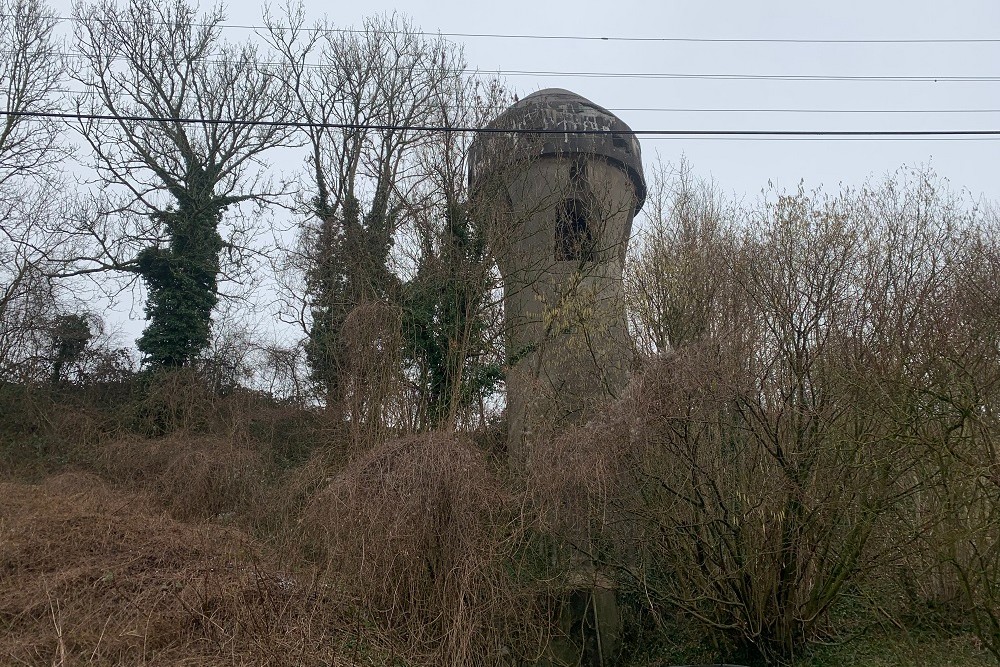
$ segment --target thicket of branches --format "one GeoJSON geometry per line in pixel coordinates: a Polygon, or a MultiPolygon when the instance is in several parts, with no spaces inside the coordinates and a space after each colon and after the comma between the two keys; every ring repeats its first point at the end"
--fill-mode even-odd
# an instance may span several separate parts
{"type": "Polygon", "coordinates": [[[0,204],[0,445],[5,465],[27,452],[90,467],[117,484],[142,488],[182,519],[240,516],[245,528],[267,536],[335,590],[362,634],[374,632],[419,664],[491,664],[535,656],[558,626],[560,593],[585,559],[620,595],[627,618],[662,638],[685,623],[727,654],[781,662],[840,630],[833,613],[847,599],[892,590],[906,605],[877,604],[892,619],[913,608],[951,606],[1000,658],[1000,422],[1000,243],[996,210],[953,191],[932,173],[919,169],[838,193],[772,190],[750,207],[728,201],[684,166],[656,168],[624,278],[636,370],[626,393],[583,424],[536,447],[525,476],[514,476],[501,452],[505,336],[494,251],[503,241],[487,223],[502,206],[489,188],[468,191],[467,133],[416,131],[413,126],[477,127],[511,102],[500,83],[470,75],[460,49],[395,17],[375,17],[353,32],[309,22],[293,4],[245,43],[222,39],[222,10],[200,11],[183,0],[80,3],[74,9],[73,57],[62,59],[56,46],[57,18],[38,0],[0,0],[0,39],[13,54],[0,67],[0,204]],[[148,322],[138,345],[141,363],[116,344],[95,312],[130,288],[141,293],[148,322]],[[273,342],[243,319],[261,293],[275,295],[277,316],[298,326],[297,340],[273,342]],[[60,110],[117,117],[61,123],[34,115],[60,110]],[[278,177],[267,161],[299,155],[301,175],[278,177]],[[271,223],[274,215],[293,219],[292,231],[271,223]]]}
{"type": "Polygon", "coordinates": [[[915,609],[929,600],[962,605],[995,655],[998,647],[996,590],[998,462],[995,446],[1000,388],[997,215],[950,191],[946,183],[927,171],[901,171],[893,177],[832,195],[807,191],[773,192],[751,211],[725,205],[711,187],[693,180],[684,165],[667,179],[628,274],[633,322],[645,352],[655,358],[633,381],[629,395],[607,419],[575,438],[601,451],[616,443],[608,469],[589,468],[595,506],[612,543],[631,547],[601,555],[652,600],[690,615],[720,636],[778,660],[795,654],[806,641],[834,631],[828,612],[839,601],[878,580],[895,578],[915,609]]]}

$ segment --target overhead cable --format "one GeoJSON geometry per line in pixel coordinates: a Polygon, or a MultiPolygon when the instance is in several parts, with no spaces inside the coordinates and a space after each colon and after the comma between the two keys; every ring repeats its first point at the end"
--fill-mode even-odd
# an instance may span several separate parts
{"type": "MultiPolygon", "coordinates": [[[[705,80],[838,81],[864,82],[931,83],[967,83],[1000,82],[1000,75],[859,75],[837,74],[783,74],[727,73],[644,72],[618,72],[504,69],[488,70],[468,68],[458,68],[451,71],[456,74],[520,77],[554,77],[664,80],[705,80]]],[[[326,69],[334,66],[326,63],[300,63],[303,67],[311,69],[326,69]]],[[[221,59],[194,59],[186,62],[205,62],[222,65],[235,63],[221,59]]],[[[396,67],[396,71],[438,71],[433,67],[396,67]]],[[[256,63],[264,68],[286,68],[288,64],[275,62],[256,63]]],[[[68,58],[85,58],[84,54],[73,52],[56,54],[68,58]]],[[[129,60],[122,55],[106,59],[110,61],[129,60]]],[[[10,55],[11,51],[0,51],[4,55],[10,55]]]]}
{"type": "Polygon", "coordinates": [[[873,137],[897,138],[1000,137],[1000,130],[799,130],[710,130],[644,129],[621,132],[609,130],[575,130],[569,131],[554,129],[510,129],[490,127],[483,128],[448,126],[344,123],[308,121],[219,119],[204,118],[101,114],[62,112],[22,112],[0,111],[0,116],[16,117],[124,122],[145,122],[210,125],[227,125],[381,131],[404,131],[442,133],[472,133],[518,135],[554,135],[565,134],[607,136],[621,136],[630,134],[639,136],[704,137],[817,137],[840,138],[873,137]]]}
{"type": "MultiPolygon", "coordinates": [[[[758,108],[754,107],[734,108],[684,107],[650,107],[605,107],[608,111],[615,112],[683,113],[735,113],[746,114],[750,113],[841,114],[979,114],[1000,113],[1000,108],[929,109],[884,109],[868,108],[864,109],[802,108],[758,108]]],[[[99,97],[101,92],[94,90],[59,89],[54,91],[65,95],[99,97]]],[[[454,105],[443,105],[444,108],[457,109],[462,107],[454,105]]]]}
{"type": "MultiPolygon", "coordinates": [[[[379,30],[380,34],[405,34],[429,37],[452,37],[498,39],[619,42],[658,43],[738,43],[815,44],[1000,44],[1000,38],[758,38],[746,37],[644,36],[548,34],[470,32],[456,31],[452,32],[438,31],[379,30]]],[[[228,23],[205,24],[201,23],[190,23],[194,27],[217,27],[222,29],[267,30],[268,26],[263,25],[228,23]]],[[[360,28],[310,27],[304,26],[298,29],[309,32],[360,34],[372,31],[360,28]]],[[[57,21],[80,22],[82,18],[71,16],[52,17],[57,21]]],[[[164,22],[144,21],[147,25],[164,25],[164,22]]],[[[275,26],[280,29],[289,29],[289,26],[275,26]]],[[[135,24],[139,21],[127,21],[135,24]]]]}

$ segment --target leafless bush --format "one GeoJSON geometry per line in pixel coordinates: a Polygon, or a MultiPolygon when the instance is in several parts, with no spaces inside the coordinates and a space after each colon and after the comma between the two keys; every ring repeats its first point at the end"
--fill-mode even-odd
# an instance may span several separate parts
{"type": "Polygon", "coordinates": [[[364,454],[335,477],[306,510],[303,527],[328,564],[327,578],[352,595],[364,618],[396,641],[396,649],[419,664],[448,665],[493,665],[525,647],[524,620],[532,614],[532,599],[520,586],[509,565],[517,523],[510,524],[511,497],[488,464],[484,455],[461,437],[434,433],[391,441],[364,454]]]}
{"type": "Polygon", "coordinates": [[[727,273],[719,269],[733,253],[735,213],[710,183],[700,182],[693,174],[689,164],[682,161],[677,168],[658,162],[652,173],[652,182],[641,219],[644,225],[631,244],[624,274],[631,332],[635,335],[639,353],[646,356],[669,351],[708,334],[708,328],[718,320],[718,312],[724,305],[719,301],[728,291],[721,283],[727,279],[727,273]]]}
{"type": "Polygon", "coordinates": [[[50,340],[50,324],[61,311],[68,310],[65,292],[54,285],[48,274],[53,255],[58,249],[62,253],[63,234],[45,229],[48,220],[59,217],[60,211],[52,196],[41,189],[13,182],[0,183],[0,192],[0,374],[5,380],[13,382],[35,382],[48,380],[51,367],[47,347],[50,340]]]}
{"type": "Polygon", "coordinates": [[[0,247],[0,260],[12,259],[15,263],[13,275],[4,275],[10,281],[0,285],[0,376],[6,381],[20,383],[39,380],[46,377],[47,365],[45,355],[46,337],[45,333],[46,325],[55,307],[55,300],[51,287],[37,267],[27,263],[21,265],[18,258],[10,258],[5,248],[0,247]]]}
{"type": "Polygon", "coordinates": [[[276,404],[268,395],[239,387],[220,387],[218,369],[190,367],[175,370],[154,372],[134,379],[135,396],[123,408],[121,419],[121,431],[146,437],[154,437],[177,433],[188,434],[211,434],[230,442],[245,443],[253,439],[250,429],[257,420],[266,419],[276,404]]]}
{"type": "Polygon", "coordinates": [[[365,302],[352,309],[344,321],[341,335],[346,361],[342,370],[341,395],[337,397],[348,419],[352,442],[357,447],[367,447],[385,441],[394,421],[394,414],[398,414],[403,384],[401,369],[402,338],[399,308],[383,302],[365,302]]]}
{"type": "Polygon", "coordinates": [[[260,508],[271,473],[259,451],[215,437],[196,436],[184,433],[168,437],[146,440],[131,439],[108,444],[100,450],[98,468],[118,484],[148,492],[180,519],[215,517],[226,514],[251,513],[260,508]]]}
{"type": "MultiPolygon", "coordinates": [[[[680,215],[668,219],[664,235],[644,252],[666,251],[667,263],[649,262],[633,285],[632,302],[648,307],[632,322],[675,349],[636,377],[620,405],[573,437],[555,440],[534,465],[542,481],[567,480],[555,486],[535,483],[541,498],[567,517],[552,524],[651,601],[680,611],[719,636],[772,659],[789,659],[806,642],[830,630],[827,613],[842,594],[870,573],[884,574],[923,545],[928,535],[990,515],[986,494],[978,493],[979,509],[971,509],[949,472],[966,465],[965,481],[984,478],[982,460],[995,460],[988,446],[996,384],[994,305],[971,300],[969,278],[983,264],[969,252],[978,224],[977,211],[945,190],[932,175],[920,172],[832,197],[800,191],[773,194],[754,210],[743,212],[746,227],[736,227],[732,252],[705,266],[712,295],[700,308],[701,325],[672,341],[677,324],[699,319],[682,309],[661,308],[655,299],[672,292],[677,270],[703,257],[702,249],[713,245],[713,228],[691,228],[680,215]],[[665,249],[657,245],[683,238],[686,228],[696,241],[665,249]]],[[[945,543],[975,558],[994,555],[993,541],[967,536],[963,545],[953,531],[945,543]]],[[[988,588],[979,580],[965,587],[983,593],[988,588]]],[[[979,573],[967,558],[963,573],[979,573]]],[[[985,626],[997,618],[987,613],[979,618],[985,626]]]]}
{"type": "Polygon", "coordinates": [[[933,318],[927,319],[911,355],[919,360],[908,375],[919,418],[914,418],[921,455],[917,474],[931,482],[904,506],[903,524],[915,538],[916,546],[904,561],[900,578],[912,600],[952,612],[952,622],[971,623],[988,648],[1000,658],[1000,556],[1000,459],[995,443],[1000,426],[997,409],[1000,404],[1000,329],[995,318],[1000,306],[1000,247],[997,243],[995,221],[988,216],[984,227],[970,230],[935,305],[933,318]]]}
{"type": "Polygon", "coordinates": [[[161,372],[149,377],[141,398],[132,407],[132,428],[140,433],[152,436],[178,432],[206,432],[218,423],[216,411],[221,400],[193,367],[174,371],[161,372]]]}

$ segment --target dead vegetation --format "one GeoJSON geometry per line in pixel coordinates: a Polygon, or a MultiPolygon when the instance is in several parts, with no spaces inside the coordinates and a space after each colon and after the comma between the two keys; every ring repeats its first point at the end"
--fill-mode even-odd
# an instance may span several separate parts
{"type": "Polygon", "coordinates": [[[121,440],[95,450],[94,472],[70,472],[48,477],[38,485],[5,481],[0,560],[0,621],[4,628],[0,657],[25,664],[267,664],[375,664],[403,654],[416,665],[488,665],[538,650],[546,629],[537,612],[545,603],[544,589],[513,566],[527,528],[516,497],[505,487],[495,461],[461,435],[416,435],[374,446],[338,469],[320,456],[282,473],[266,466],[260,452],[211,436],[180,433],[161,438],[121,440]]]}
{"type": "Polygon", "coordinates": [[[36,485],[8,482],[1,484],[5,501],[0,511],[3,539],[0,543],[0,625],[0,655],[6,664],[107,665],[146,664],[218,665],[223,664],[346,664],[348,659],[338,657],[336,603],[315,582],[278,569],[263,548],[241,531],[212,524],[187,524],[173,520],[143,495],[115,491],[95,475],[68,472],[36,485]]]}
{"type": "Polygon", "coordinates": [[[753,226],[685,218],[728,215],[725,208],[684,199],[646,246],[630,300],[649,299],[633,320],[643,357],[622,397],[534,447],[525,475],[511,471],[502,448],[502,430],[405,432],[405,378],[379,349],[400,341],[374,327],[357,328],[356,384],[342,406],[327,411],[219,383],[194,369],[106,384],[0,386],[0,445],[5,503],[0,510],[0,662],[20,664],[337,664],[492,665],[534,661],[558,632],[567,595],[587,576],[618,593],[623,629],[622,663],[655,662],[650,647],[667,647],[680,663],[693,657],[755,664],[793,662],[823,642],[842,640],[865,625],[902,631],[925,627],[971,638],[978,652],[997,651],[1000,566],[998,457],[1000,264],[995,239],[979,217],[923,180],[826,198],[801,191],[776,195],[754,212],[753,226]]]}
{"type": "Polygon", "coordinates": [[[305,540],[312,545],[329,581],[352,599],[353,605],[383,633],[397,642],[397,649],[423,665],[493,665],[501,656],[521,653],[533,623],[532,584],[520,579],[513,563],[525,529],[515,497],[504,485],[486,456],[462,436],[444,433],[411,436],[375,447],[344,468],[306,507],[302,524],[305,540]]]}
{"type": "Polygon", "coordinates": [[[213,436],[176,434],[160,438],[124,440],[111,443],[99,450],[97,468],[118,486],[142,489],[154,497],[178,519],[185,520],[232,516],[236,511],[246,512],[261,507],[271,472],[259,451],[213,436]]]}

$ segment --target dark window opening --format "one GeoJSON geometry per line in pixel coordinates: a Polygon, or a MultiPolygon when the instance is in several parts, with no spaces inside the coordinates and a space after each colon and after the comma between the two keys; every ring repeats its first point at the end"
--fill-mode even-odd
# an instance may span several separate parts
{"type": "Polygon", "coordinates": [[[631,149],[628,143],[625,138],[621,135],[617,133],[612,133],[612,143],[614,147],[625,151],[626,153],[631,154],[631,149]]]}
{"type": "Polygon", "coordinates": [[[556,261],[581,261],[585,262],[594,261],[595,257],[595,241],[593,233],[593,228],[588,219],[588,208],[582,201],[575,199],[564,201],[559,208],[557,217],[556,234],[556,261]]]}

